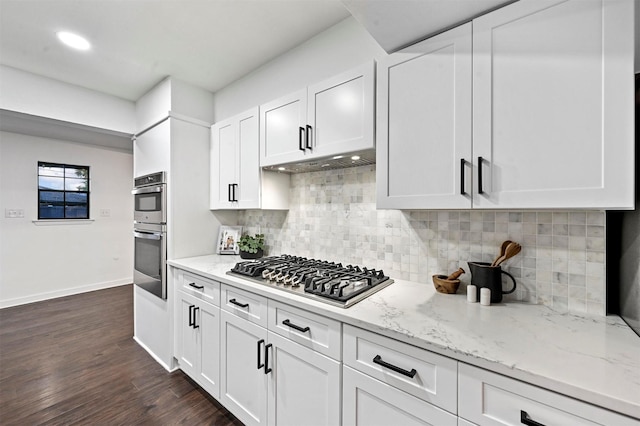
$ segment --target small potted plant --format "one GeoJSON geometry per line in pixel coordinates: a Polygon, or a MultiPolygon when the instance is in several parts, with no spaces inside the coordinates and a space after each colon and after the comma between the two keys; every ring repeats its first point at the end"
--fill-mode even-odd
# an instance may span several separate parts
{"type": "Polygon", "coordinates": [[[238,242],[239,252],[241,258],[246,259],[255,259],[263,257],[264,243],[264,234],[255,234],[252,236],[248,234],[243,234],[238,242]]]}

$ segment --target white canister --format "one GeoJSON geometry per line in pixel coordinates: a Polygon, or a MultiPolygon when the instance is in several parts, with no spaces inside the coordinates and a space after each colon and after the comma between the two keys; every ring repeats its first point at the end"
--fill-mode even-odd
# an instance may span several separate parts
{"type": "Polygon", "coordinates": [[[477,287],[474,285],[468,285],[467,288],[467,302],[472,303],[476,303],[477,301],[477,287]]]}
{"type": "Polygon", "coordinates": [[[491,297],[491,290],[488,288],[484,287],[480,289],[480,301],[481,305],[488,306],[490,305],[491,297]]]}

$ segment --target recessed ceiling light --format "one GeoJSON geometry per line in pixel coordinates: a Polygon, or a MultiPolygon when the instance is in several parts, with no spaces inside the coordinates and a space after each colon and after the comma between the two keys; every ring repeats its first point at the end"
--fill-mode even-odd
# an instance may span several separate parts
{"type": "Polygon", "coordinates": [[[84,38],[76,34],[64,31],[56,32],[58,39],[68,46],[80,50],[88,50],[91,46],[89,42],[84,38]]]}

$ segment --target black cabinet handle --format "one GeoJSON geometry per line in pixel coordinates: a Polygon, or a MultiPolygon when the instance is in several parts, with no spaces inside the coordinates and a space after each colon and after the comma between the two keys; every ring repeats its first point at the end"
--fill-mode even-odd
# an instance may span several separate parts
{"type": "Polygon", "coordinates": [[[193,312],[193,328],[195,329],[199,328],[199,325],[196,324],[196,312],[201,308],[197,307],[194,307],[193,312]]]}
{"type": "Polygon", "coordinates": [[[228,201],[231,202],[232,200],[231,192],[232,190],[232,184],[228,184],[228,201]]]}
{"type": "Polygon", "coordinates": [[[249,307],[249,304],[247,303],[242,303],[238,302],[234,297],[234,299],[230,299],[229,302],[235,305],[240,307],[245,308],[249,307]]]}
{"type": "Polygon", "coordinates": [[[265,347],[265,359],[264,370],[264,374],[267,374],[271,372],[272,370],[269,366],[269,348],[273,347],[272,346],[272,344],[267,344],[265,347]]]}
{"type": "Polygon", "coordinates": [[[303,135],[305,131],[305,128],[303,127],[299,127],[299,149],[304,152],[305,152],[305,148],[303,135]]]}
{"type": "Polygon", "coordinates": [[[308,125],[306,125],[306,133],[305,137],[306,141],[306,148],[310,150],[312,150],[311,138],[312,134],[312,126],[308,125]]]}
{"type": "Polygon", "coordinates": [[[266,365],[262,363],[261,362],[261,346],[266,342],[264,341],[266,340],[262,339],[257,342],[257,368],[258,370],[264,367],[266,365]]]}
{"type": "Polygon", "coordinates": [[[460,161],[460,194],[462,195],[466,195],[465,186],[465,168],[466,162],[464,158],[463,157],[460,161]]]}
{"type": "Polygon", "coordinates": [[[236,190],[238,186],[238,184],[231,184],[232,190],[232,197],[231,201],[233,202],[237,202],[238,201],[237,198],[236,190]]]}
{"type": "Polygon", "coordinates": [[[192,287],[199,290],[204,289],[204,286],[200,286],[195,284],[195,282],[189,283],[190,284],[188,285],[192,287]]]}
{"type": "Polygon", "coordinates": [[[483,183],[482,164],[484,160],[482,156],[478,156],[478,191],[479,195],[484,193],[483,188],[483,183]]]}
{"type": "Polygon", "coordinates": [[[413,369],[409,371],[388,363],[382,360],[380,355],[376,355],[373,360],[373,362],[403,375],[412,378],[417,374],[417,370],[413,369]]]}
{"type": "Polygon", "coordinates": [[[521,410],[521,423],[530,426],[546,426],[543,424],[535,421],[530,418],[527,412],[521,410]]]}
{"type": "Polygon", "coordinates": [[[195,323],[195,319],[194,310],[195,305],[190,305],[189,308],[189,326],[193,327],[195,323]]]}
{"type": "Polygon", "coordinates": [[[295,329],[303,333],[308,331],[311,329],[307,326],[308,327],[302,327],[295,324],[291,323],[289,319],[287,319],[283,321],[282,324],[294,329],[295,329]]]}

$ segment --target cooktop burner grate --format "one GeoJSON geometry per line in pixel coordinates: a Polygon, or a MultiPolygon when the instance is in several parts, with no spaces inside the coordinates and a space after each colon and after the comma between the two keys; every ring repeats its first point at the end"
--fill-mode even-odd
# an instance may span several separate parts
{"type": "Polygon", "coordinates": [[[281,255],[248,261],[238,262],[228,274],[232,275],[241,276],[262,284],[269,285],[291,292],[345,308],[354,304],[393,282],[382,270],[369,269],[351,265],[344,266],[340,263],[324,261],[289,255],[281,255]]]}

